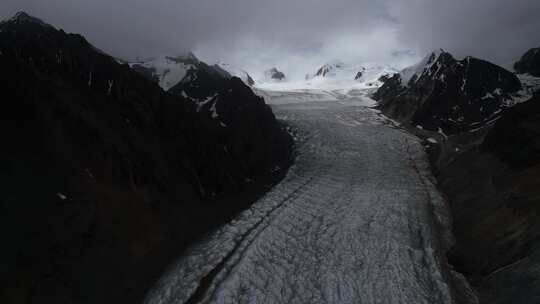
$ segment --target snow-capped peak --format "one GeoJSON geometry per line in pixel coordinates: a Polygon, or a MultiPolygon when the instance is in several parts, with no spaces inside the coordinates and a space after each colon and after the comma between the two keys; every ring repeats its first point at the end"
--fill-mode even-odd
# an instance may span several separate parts
{"type": "Polygon", "coordinates": [[[432,66],[436,63],[442,54],[447,53],[443,49],[439,49],[433,51],[426,56],[425,56],[423,60],[416,64],[407,68],[403,69],[400,73],[401,81],[402,85],[408,86],[410,82],[414,77],[417,81],[423,73],[430,70],[432,66]]]}

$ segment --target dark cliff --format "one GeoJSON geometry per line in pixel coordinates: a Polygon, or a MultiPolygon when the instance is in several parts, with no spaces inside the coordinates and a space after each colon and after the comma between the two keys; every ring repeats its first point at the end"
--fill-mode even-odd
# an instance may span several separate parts
{"type": "MultiPolygon", "coordinates": [[[[485,138],[470,148],[454,155],[452,161],[440,163],[437,168],[440,185],[448,197],[454,220],[454,232],[457,244],[449,254],[450,261],[456,266],[457,270],[464,273],[478,292],[481,303],[537,303],[540,299],[540,274],[537,270],[540,264],[540,187],[540,98],[537,96],[528,101],[504,112],[500,120],[491,128],[486,131],[485,138]]],[[[463,136],[452,137],[443,145],[449,146],[463,140],[463,136]]]]}
{"type": "Polygon", "coordinates": [[[138,301],[171,260],[197,238],[230,219],[267,190],[269,186],[283,175],[290,161],[292,140],[276,121],[270,109],[245,86],[234,79],[228,81],[225,101],[217,104],[221,122],[202,110],[190,99],[165,93],[160,87],[92,46],[81,35],[69,34],[22,13],[0,25],[0,84],[1,92],[0,131],[2,139],[0,180],[5,190],[0,206],[1,230],[7,245],[2,251],[2,283],[0,301],[4,303],[133,303],[138,301]]]}

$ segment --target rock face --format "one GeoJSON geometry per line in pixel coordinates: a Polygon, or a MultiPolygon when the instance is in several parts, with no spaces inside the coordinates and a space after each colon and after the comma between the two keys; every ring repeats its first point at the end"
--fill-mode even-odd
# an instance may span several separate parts
{"type": "MultiPolygon", "coordinates": [[[[448,196],[453,215],[456,245],[449,254],[450,262],[455,265],[457,270],[465,274],[477,290],[481,303],[528,303],[537,302],[540,297],[540,274],[538,270],[540,266],[540,221],[538,220],[540,191],[538,185],[540,178],[540,96],[535,96],[530,100],[505,111],[480,143],[460,153],[455,153],[451,160],[436,167],[441,187],[448,196]]],[[[445,145],[463,142],[464,136],[450,137],[445,145]]]]}
{"type": "Polygon", "coordinates": [[[254,86],[256,83],[254,79],[248,74],[246,72],[246,78],[245,82],[250,86],[254,86]]]}
{"type": "Polygon", "coordinates": [[[288,147],[292,144],[287,136],[283,135],[280,127],[276,124],[274,115],[262,98],[254,94],[252,90],[238,77],[228,77],[216,72],[215,68],[201,66],[200,68],[190,70],[185,78],[178,84],[169,90],[171,94],[186,98],[195,105],[195,110],[201,118],[211,129],[215,138],[219,138],[222,143],[215,148],[226,147],[228,154],[235,159],[242,159],[235,169],[230,168],[234,173],[224,173],[234,176],[240,172],[242,177],[251,179],[253,174],[264,168],[271,168],[279,171],[287,161],[283,156],[288,155],[288,147]],[[242,155],[243,152],[249,152],[249,155],[242,155]],[[277,155],[279,160],[275,162],[277,155]]]}
{"type": "Polygon", "coordinates": [[[534,48],[525,53],[519,61],[515,63],[514,68],[516,72],[522,74],[527,73],[536,77],[540,77],[540,48],[534,48]]]}
{"type": "Polygon", "coordinates": [[[540,94],[536,94],[530,101],[518,105],[506,111],[499,121],[495,125],[493,129],[489,132],[482,147],[484,151],[490,152],[494,153],[497,157],[515,168],[523,168],[532,166],[540,162],[540,94]]]}
{"type": "Polygon", "coordinates": [[[265,76],[268,80],[275,81],[284,81],[286,78],[285,74],[274,67],[264,72],[265,76]]]}
{"type": "Polygon", "coordinates": [[[454,59],[451,54],[441,51],[432,53],[420,63],[401,72],[386,80],[383,86],[374,94],[374,98],[379,101],[379,107],[385,114],[401,122],[420,126],[428,130],[440,130],[448,135],[474,129],[491,121],[505,108],[512,104],[512,97],[522,88],[519,80],[514,74],[488,62],[472,57],[468,57],[461,61],[454,59]]]}
{"type": "Polygon", "coordinates": [[[0,303],[136,303],[169,262],[197,237],[227,221],[263,193],[271,183],[281,176],[289,164],[292,140],[276,121],[269,107],[237,78],[230,78],[207,94],[219,94],[209,110],[188,98],[167,94],[156,84],[92,46],[80,35],[68,34],[24,13],[0,24],[0,80],[3,94],[0,115],[0,133],[2,139],[0,180],[7,190],[1,202],[0,227],[7,245],[0,254],[4,262],[0,303]]]}
{"type": "Polygon", "coordinates": [[[175,85],[169,90],[169,93],[190,98],[196,102],[201,101],[208,97],[213,96],[225,90],[228,86],[232,77],[228,74],[223,74],[221,69],[218,69],[201,62],[196,68],[189,69],[184,77],[175,85]]]}

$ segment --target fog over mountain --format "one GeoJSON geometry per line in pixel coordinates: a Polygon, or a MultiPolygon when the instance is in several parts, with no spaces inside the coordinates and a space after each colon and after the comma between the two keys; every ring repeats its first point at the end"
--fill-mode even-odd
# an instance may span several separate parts
{"type": "Polygon", "coordinates": [[[4,0],[0,6],[0,18],[5,19],[22,9],[70,32],[81,32],[95,45],[116,56],[128,58],[161,54],[176,54],[194,50],[199,57],[208,61],[221,60],[253,70],[263,70],[275,65],[292,77],[301,77],[315,67],[329,60],[388,62],[397,65],[405,65],[415,61],[429,50],[441,47],[457,55],[474,55],[507,65],[525,50],[540,44],[540,21],[535,14],[540,10],[540,2],[533,0],[506,1],[502,0],[454,1],[430,0],[338,0],[334,1],[314,0],[276,0],[272,1],[236,0],[223,1],[207,0],[120,0],[116,1],[46,0],[4,0]]]}

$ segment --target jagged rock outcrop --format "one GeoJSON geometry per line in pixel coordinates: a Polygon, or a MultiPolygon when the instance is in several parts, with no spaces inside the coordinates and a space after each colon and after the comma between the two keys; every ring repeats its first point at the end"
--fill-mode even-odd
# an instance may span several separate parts
{"type": "Polygon", "coordinates": [[[169,93],[189,98],[195,102],[203,102],[206,98],[214,96],[226,90],[230,83],[231,78],[230,74],[224,74],[220,71],[225,71],[212,66],[210,66],[200,61],[200,64],[195,68],[189,69],[184,77],[175,85],[169,90],[169,93]]]}
{"type": "Polygon", "coordinates": [[[282,81],[286,80],[286,75],[282,72],[278,70],[278,69],[274,67],[266,71],[265,72],[264,74],[266,79],[272,81],[282,81]]]}
{"type": "Polygon", "coordinates": [[[254,79],[248,74],[246,74],[246,80],[245,82],[250,86],[254,86],[256,83],[254,79]]]}
{"type": "Polygon", "coordinates": [[[213,104],[220,119],[212,118],[212,112],[198,111],[199,105],[190,99],[166,93],[156,84],[92,46],[80,35],[68,34],[21,12],[12,19],[0,24],[0,84],[2,91],[0,118],[0,135],[2,139],[0,180],[9,191],[3,194],[0,216],[2,236],[8,245],[1,251],[4,264],[0,299],[1,303],[133,303],[138,301],[168,263],[196,238],[231,218],[265,191],[270,184],[282,175],[290,160],[291,138],[280,127],[268,106],[237,79],[229,79],[219,88],[220,100],[213,104]]]}
{"type": "Polygon", "coordinates": [[[339,70],[345,67],[344,63],[340,61],[335,61],[323,65],[323,66],[318,69],[314,76],[315,77],[325,77],[330,76],[335,74],[337,70],[339,70]]]}
{"type": "Polygon", "coordinates": [[[515,63],[514,68],[516,72],[522,74],[527,73],[531,75],[536,77],[540,77],[540,48],[533,48],[525,53],[519,61],[515,63]]]}
{"type": "Polygon", "coordinates": [[[418,125],[427,130],[439,130],[447,134],[453,134],[477,128],[493,121],[503,109],[513,104],[513,98],[522,88],[519,79],[509,71],[488,62],[471,57],[458,61],[450,54],[441,50],[431,54],[418,64],[401,72],[388,79],[380,89],[373,96],[379,103],[379,108],[387,115],[403,123],[418,125]]]}

